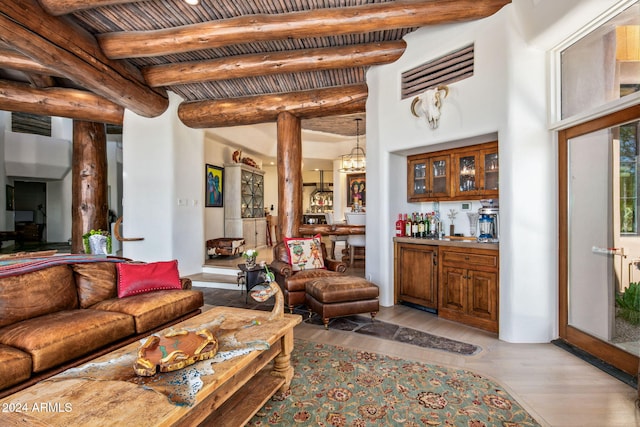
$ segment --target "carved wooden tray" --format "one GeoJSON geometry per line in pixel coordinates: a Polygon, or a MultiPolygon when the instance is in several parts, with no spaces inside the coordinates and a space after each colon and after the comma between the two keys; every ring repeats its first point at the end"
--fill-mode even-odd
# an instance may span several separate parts
{"type": "Polygon", "coordinates": [[[134,372],[140,376],[151,376],[159,372],[169,372],[181,369],[200,361],[214,357],[218,349],[218,341],[208,329],[203,329],[197,332],[185,331],[173,332],[162,337],[154,335],[148,338],[138,351],[138,357],[134,365],[134,372]]]}

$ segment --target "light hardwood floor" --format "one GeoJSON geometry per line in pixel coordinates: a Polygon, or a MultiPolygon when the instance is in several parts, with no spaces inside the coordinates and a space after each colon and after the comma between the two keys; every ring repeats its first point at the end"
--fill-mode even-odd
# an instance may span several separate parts
{"type": "Polygon", "coordinates": [[[332,330],[304,323],[295,328],[295,338],[365,350],[433,364],[467,369],[497,381],[541,424],[547,426],[568,426],[619,427],[640,426],[640,411],[635,404],[637,394],[635,389],[553,344],[513,344],[498,340],[496,335],[438,318],[434,315],[409,307],[400,305],[392,307],[382,307],[377,319],[480,346],[483,350],[475,356],[460,356],[442,351],[425,349],[407,344],[398,343],[354,333],[332,330]]]}
{"type": "MultiPolygon", "coordinates": [[[[433,314],[401,305],[382,307],[376,319],[481,346],[482,352],[473,356],[461,356],[442,351],[426,349],[359,334],[335,330],[326,330],[322,327],[303,323],[295,327],[295,337],[311,341],[365,350],[422,362],[467,369],[497,381],[543,426],[564,427],[621,427],[640,426],[640,411],[635,404],[637,393],[635,389],[568,352],[550,343],[542,344],[514,344],[498,340],[497,335],[439,318],[433,314]]],[[[260,251],[259,260],[271,261],[270,248],[260,251]]],[[[348,274],[364,276],[364,268],[349,268],[348,274]]],[[[228,261],[236,265],[242,258],[228,261]]]]}

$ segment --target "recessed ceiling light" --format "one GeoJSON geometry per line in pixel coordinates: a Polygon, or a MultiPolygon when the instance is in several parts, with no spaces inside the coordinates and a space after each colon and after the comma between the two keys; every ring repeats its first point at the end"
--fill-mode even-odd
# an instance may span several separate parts
{"type": "Polygon", "coordinates": [[[192,5],[197,5],[199,4],[199,0],[184,0],[187,4],[192,5]]]}

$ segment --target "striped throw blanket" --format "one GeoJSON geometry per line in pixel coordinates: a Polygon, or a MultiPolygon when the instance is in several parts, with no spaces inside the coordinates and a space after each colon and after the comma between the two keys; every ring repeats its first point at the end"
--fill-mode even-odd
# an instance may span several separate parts
{"type": "Polygon", "coordinates": [[[99,262],[113,262],[117,263],[126,261],[125,259],[109,257],[102,255],[61,254],[52,256],[12,259],[4,259],[0,260],[0,278],[14,276],[23,274],[49,267],[60,265],[69,264],[99,262]]]}

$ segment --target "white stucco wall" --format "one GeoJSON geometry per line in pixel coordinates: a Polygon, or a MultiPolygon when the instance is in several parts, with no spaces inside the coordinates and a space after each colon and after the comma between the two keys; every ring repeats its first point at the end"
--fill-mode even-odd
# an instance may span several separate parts
{"type": "Polygon", "coordinates": [[[142,241],[123,242],[123,256],[142,261],[178,260],[181,276],[201,272],[204,256],[204,131],[187,128],[181,123],[177,115],[177,108],[182,99],[170,93],[170,105],[167,111],[159,117],[148,119],[126,111],[123,127],[123,237],[144,237],[142,241]]]}
{"type": "Polygon", "coordinates": [[[547,342],[557,336],[557,164],[555,140],[547,121],[552,95],[549,88],[548,49],[598,16],[613,1],[591,2],[565,1],[561,9],[554,0],[516,0],[495,15],[480,21],[421,29],[405,37],[408,46],[403,56],[393,64],[372,68],[368,74],[369,97],[367,103],[368,187],[378,191],[368,193],[367,220],[367,273],[381,288],[381,303],[387,306],[393,304],[393,224],[399,212],[430,211],[432,204],[409,204],[406,200],[406,152],[435,151],[435,146],[497,133],[500,153],[500,339],[513,342],[547,342]],[[404,71],[470,44],[475,43],[475,67],[473,77],[450,85],[449,96],[444,100],[439,128],[430,130],[424,120],[413,117],[410,112],[411,99],[400,100],[400,75],[404,71]],[[574,7],[579,9],[578,18],[567,19],[573,25],[569,32],[565,26],[554,36],[546,31],[554,31],[557,21],[563,18],[552,13],[570,14],[574,7]]]}

